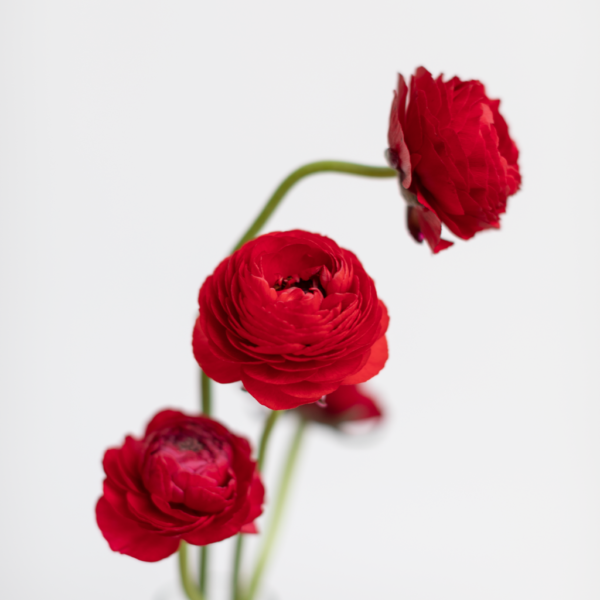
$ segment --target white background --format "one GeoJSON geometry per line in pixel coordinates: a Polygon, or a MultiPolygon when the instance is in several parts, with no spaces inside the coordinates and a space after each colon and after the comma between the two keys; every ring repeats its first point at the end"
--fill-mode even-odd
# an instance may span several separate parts
{"type": "MultiPolygon", "coordinates": [[[[315,428],[307,439],[286,521],[267,580],[278,599],[529,600],[596,600],[600,597],[599,278],[599,12],[593,0],[484,2],[477,0],[245,2],[93,0],[54,1],[4,0],[0,6],[0,395],[0,598],[11,600],[39,598],[149,600],[176,578],[176,557],[151,565],[111,552],[96,527],[93,511],[103,476],[100,461],[106,447],[119,444],[127,432],[139,434],[153,413],[166,405],[193,411],[197,405],[197,369],[189,346],[198,289],[253,218],[277,183],[297,165],[324,158],[383,164],[389,109],[398,70],[408,76],[421,63],[433,72],[483,80],[491,97],[502,97],[502,110],[521,149],[522,191],[511,199],[500,231],[484,233],[434,257],[405,232],[403,204],[393,180],[363,180],[341,175],[319,175],[298,185],[268,225],[268,230],[300,228],[327,234],[359,255],[391,312],[390,357],[386,370],[370,384],[388,408],[382,433],[349,440],[315,428]]],[[[255,440],[264,414],[234,383],[217,389],[217,417],[255,440]]],[[[271,482],[291,428],[287,422],[277,431],[267,475],[271,482]]],[[[232,545],[226,541],[217,548],[217,569],[228,569],[232,545]]]]}

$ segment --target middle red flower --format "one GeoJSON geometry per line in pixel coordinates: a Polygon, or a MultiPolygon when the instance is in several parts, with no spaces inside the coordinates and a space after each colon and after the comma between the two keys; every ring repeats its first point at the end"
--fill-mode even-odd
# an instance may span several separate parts
{"type": "Polygon", "coordinates": [[[340,247],[327,237],[299,230],[263,235],[249,242],[222,262],[203,284],[199,294],[200,313],[193,332],[193,349],[196,360],[207,375],[219,383],[229,383],[241,380],[246,390],[263,405],[275,410],[289,409],[316,401],[343,385],[361,383],[376,375],[383,367],[389,355],[385,335],[389,320],[385,305],[378,299],[374,283],[353,253],[340,247]]]}

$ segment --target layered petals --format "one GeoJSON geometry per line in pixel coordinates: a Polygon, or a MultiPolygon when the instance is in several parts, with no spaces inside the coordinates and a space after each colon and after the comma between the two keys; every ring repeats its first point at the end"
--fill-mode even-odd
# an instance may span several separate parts
{"type": "Polygon", "coordinates": [[[113,551],[132,556],[146,562],[155,562],[168,557],[178,550],[180,539],[175,537],[167,537],[143,528],[136,520],[124,517],[118,513],[114,509],[105,498],[101,497],[98,501],[96,508],[96,516],[98,525],[113,551]]]}
{"type": "Polygon", "coordinates": [[[324,236],[296,230],[266,234],[248,243],[222,262],[206,280],[199,293],[199,315],[194,329],[192,343],[195,358],[208,376],[222,383],[241,381],[247,391],[263,405],[277,411],[311,403],[332,392],[347,381],[366,381],[382,369],[388,357],[385,336],[389,321],[385,305],[378,299],[374,283],[355,255],[324,236]]]}
{"type": "Polygon", "coordinates": [[[518,162],[519,153],[516,145],[510,137],[507,124],[499,111],[500,100],[492,100],[487,97],[483,84],[476,80],[462,81],[455,77],[444,83],[441,75],[436,79],[421,66],[412,78],[408,89],[403,76],[399,75],[398,87],[393,100],[388,133],[389,148],[386,152],[389,164],[398,170],[402,195],[408,200],[407,223],[411,235],[418,242],[426,241],[435,254],[453,244],[441,238],[442,223],[459,238],[469,239],[481,230],[500,227],[500,215],[505,212],[508,197],[518,191],[521,181],[518,162]]]}
{"type": "Polygon", "coordinates": [[[203,416],[189,416],[175,410],[166,410],[157,414],[149,423],[141,441],[129,436],[122,447],[107,450],[103,462],[106,475],[103,494],[96,506],[97,524],[112,550],[149,562],[161,560],[177,551],[181,540],[198,545],[210,544],[252,529],[254,520],[262,513],[264,489],[253,460],[249,443],[232,433],[216,421],[203,416]]]}

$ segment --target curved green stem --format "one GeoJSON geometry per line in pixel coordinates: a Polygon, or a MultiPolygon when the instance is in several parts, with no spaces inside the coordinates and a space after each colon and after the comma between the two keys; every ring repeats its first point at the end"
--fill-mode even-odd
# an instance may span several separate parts
{"type": "MultiPolygon", "coordinates": [[[[274,427],[279,417],[285,411],[271,411],[266,421],[260,441],[257,462],[257,469],[262,472],[269,440],[274,427]]],[[[243,597],[240,585],[239,578],[241,566],[244,540],[243,534],[237,534],[232,579],[232,600],[239,600],[243,597]]]]}
{"type": "Polygon", "coordinates": [[[190,576],[188,568],[188,546],[186,542],[182,540],[180,543],[179,552],[179,566],[181,582],[186,595],[189,600],[205,600],[203,595],[195,585],[190,576]]]}
{"type": "Polygon", "coordinates": [[[303,166],[291,173],[277,188],[257,218],[235,246],[234,251],[238,249],[244,244],[255,237],[270,217],[291,187],[304,177],[321,172],[332,172],[343,173],[366,177],[383,178],[397,177],[398,173],[395,169],[384,167],[378,167],[340,161],[318,161],[303,166]]]}
{"type": "MultiPolygon", "coordinates": [[[[272,195],[261,212],[236,245],[234,251],[256,236],[276,209],[286,194],[298,181],[310,175],[323,172],[335,172],[375,178],[389,178],[397,176],[397,171],[391,168],[371,166],[339,161],[319,161],[302,166],[290,174],[278,187],[272,195]]],[[[260,558],[255,571],[247,600],[251,600],[254,595],[271,548],[286,496],[290,478],[295,463],[305,423],[302,419],[294,437],[279,490],[278,499],[274,511],[271,526],[260,558]]],[[[257,469],[262,472],[267,447],[273,427],[282,411],[272,411],[267,419],[260,442],[257,460],[257,469]]],[[[240,600],[241,594],[239,579],[243,549],[243,534],[238,534],[235,549],[232,588],[232,600],[240,600]]],[[[202,384],[203,396],[203,413],[210,414],[210,380],[203,374],[202,384]],[[205,410],[205,398],[208,398],[207,403],[208,410],[205,410]],[[205,386],[209,393],[204,394],[205,386]]]]}
{"type": "Polygon", "coordinates": [[[305,419],[300,418],[298,425],[290,446],[284,467],[283,472],[275,499],[268,527],[260,554],[251,580],[247,595],[244,600],[253,600],[259,585],[273,545],[280,523],[288,493],[293,472],[296,465],[299,451],[307,423],[305,419]]]}

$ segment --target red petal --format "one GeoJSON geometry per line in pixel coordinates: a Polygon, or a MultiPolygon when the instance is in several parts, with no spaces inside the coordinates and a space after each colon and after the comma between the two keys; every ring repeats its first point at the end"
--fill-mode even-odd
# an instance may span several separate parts
{"type": "Polygon", "coordinates": [[[349,385],[362,383],[370,379],[382,370],[389,356],[387,343],[387,339],[384,335],[376,342],[371,349],[371,353],[367,362],[363,368],[359,372],[344,379],[342,383],[344,385],[349,385]]]}
{"type": "Polygon", "coordinates": [[[218,358],[211,350],[206,336],[202,330],[200,324],[200,318],[198,318],[193,333],[192,343],[194,355],[198,363],[204,372],[212,379],[220,383],[232,383],[241,379],[240,364],[218,358]]]}
{"type": "Polygon", "coordinates": [[[261,515],[263,511],[262,506],[264,502],[265,490],[259,474],[256,470],[254,473],[250,490],[248,494],[248,501],[251,507],[247,516],[248,522],[253,521],[261,515]]]}
{"type": "Polygon", "coordinates": [[[405,140],[403,129],[403,125],[405,118],[405,112],[407,91],[407,87],[403,76],[399,74],[398,79],[398,88],[394,95],[390,117],[390,122],[388,134],[388,142],[394,158],[392,167],[397,169],[401,175],[401,184],[407,189],[411,186],[412,173],[410,153],[405,140]]]}
{"type": "MultiPolygon", "coordinates": [[[[441,221],[436,213],[423,206],[418,206],[411,212],[411,216],[415,215],[418,220],[418,226],[424,238],[427,242],[434,254],[454,244],[441,239],[441,221]]],[[[418,197],[420,202],[426,202],[419,191],[418,197]]]]}
{"type": "Polygon", "coordinates": [[[258,534],[259,532],[255,522],[252,522],[245,525],[240,529],[240,533],[247,534],[258,534]]]}
{"type": "Polygon", "coordinates": [[[180,541],[179,537],[165,537],[141,527],[136,521],[122,517],[115,512],[105,499],[101,497],[96,506],[96,514],[97,524],[112,550],[148,562],[155,562],[163,559],[175,553],[178,549],[180,541]]]}
{"type": "Polygon", "coordinates": [[[295,408],[303,404],[314,402],[318,400],[321,396],[314,397],[309,399],[296,397],[282,391],[280,386],[265,383],[254,379],[244,375],[242,382],[246,390],[260,403],[273,410],[285,410],[295,408]]]}
{"type": "Polygon", "coordinates": [[[146,428],[144,436],[147,437],[150,433],[168,426],[179,423],[189,418],[187,415],[179,411],[170,409],[166,409],[159,412],[151,419],[146,428]]]}

